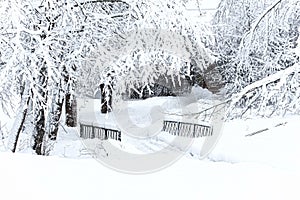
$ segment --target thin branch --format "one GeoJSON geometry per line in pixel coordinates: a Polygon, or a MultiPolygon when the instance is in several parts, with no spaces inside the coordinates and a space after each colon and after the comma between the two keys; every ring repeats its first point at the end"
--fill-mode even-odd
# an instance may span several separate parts
{"type": "Polygon", "coordinates": [[[62,128],[67,135],[68,133],[68,132],[62,124],[60,121],[59,124],[62,128]]]}
{"type": "Polygon", "coordinates": [[[199,111],[201,112],[191,113],[184,114],[172,113],[167,113],[165,112],[164,114],[176,116],[186,116],[199,115],[206,112],[207,111],[212,109],[216,109],[216,107],[229,103],[229,102],[233,100],[229,99],[225,101],[216,105],[210,107],[206,109],[199,111]]]}
{"type": "Polygon", "coordinates": [[[251,29],[251,30],[249,31],[253,33],[256,29],[260,23],[268,13],[272,11],[278,4],[282,2],[282,0],[279,0],[265,10],[260,16],[259,18],[258,16],[258,20],[254,23],[254,25],[251,29]]]}
{"type": "MultiPolygon", "coordinates": [[[[245,137],[247,137],[255,135],[266,131],[270,130],[270,128],[266,128],[259,130],[249,134],[245,135],[245,137]]],[[[275,127],[277,127],[282,126],[287,124],[289,122],[282,122],[284,123],[280,123],[274,126],[275,127]]]]}
{"type": "Polygon", "coordinates": [[[267,15],[269,13],[278,5],[283,1],[281,0],[277,0],[275,3],[270,6],[259,16],[254,24],[251,28],[244,36],[242,39],[240,47],[241,50],[241,48],[244,43],[245,38],[249,35],[250,35],[250,39],[249,41],[251,42],[253,38],[253,34],[261,22],[267,15]]]}

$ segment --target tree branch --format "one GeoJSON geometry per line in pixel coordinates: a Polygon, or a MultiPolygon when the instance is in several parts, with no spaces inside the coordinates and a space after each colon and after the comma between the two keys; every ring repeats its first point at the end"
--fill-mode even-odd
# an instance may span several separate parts
{"type": "Polygon", "coordinates": [[[291,67],[287,68],[276,73],[260,80],[253,83],[247,86],[240,92],[234,97],[232,98],[233,100],[232,102],[229,110],[233,108],[238,101],[243,98],[246,94],[255,89],[263,86],[281,79],[292,73],[300,72],[300,65],[298,64],[296,64],[291,67]]]}
{"type": "Polygon", "coordinates": [[[253,33],[256,29],[265,16],[272,10],[280,3],[283,1],[281,0],[279,0],[272,5],[267,8],[258,18],[256,22],[255,22],[253,27],[251,28],[250,33],[253,33]]]}
{"type": "MultiPolygon", "coordinates": [[[[265,128],[260,130],[259,130],[249,134],[245,135],[245,137],[253,136],[260,133],[270,130],[270,128],[265,128]]],[[[281,126],[283,126],[287,124],[289,122],[282,122],[284,123],[280,123],[274,126],[274,128],[281,126]]]]}
{"type": "Polygon", "coordinates": [[[232,100],[230,99],[229,99],[225,101],[216,105],[210,107],[206,109],[199,111],[201,112],[191,113],[184,114],[172,113],[164,113],[164,114],[176,116],[186,116],[199,115],[206,112],[207,111],[212,109],[216,109],[216,107],[227,104],[228,103],[232,100]]]}
{"type": "Polygon", "coordinates": [[[250,35],[250,39],[249,41],[251,42],[253,38],[253,34],[257,28],[258,26],[261,22],[266,16],[269,12],[270,12],[278,5],[283,1],[281,0],[277,0],[275,3],[270,6],[259,16],[254,24],[251,28],[244,36],[242,39],[241,44],[239,49],[241,49],[241,48],[244,43],[245,38],[249,35],[250,35]]]}

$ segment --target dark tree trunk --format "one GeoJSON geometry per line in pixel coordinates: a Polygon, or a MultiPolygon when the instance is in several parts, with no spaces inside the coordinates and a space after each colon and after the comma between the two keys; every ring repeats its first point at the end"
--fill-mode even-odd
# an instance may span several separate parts
{"type": "MultiPolygon", "coordinates": [[[[59,125],[62,112],[63,105],[64,99],[59,99],[57,103],[56,99],[57,99],[54,95],[52,105],[53,105],[51,109],[49,115],[50,119],[48,134],[49,139],[54,141],[55,140],[56,140],[58,133],[59,125]]],[[[60,91],[60,93],[63,93],[63,91],[60,91]]],[[[60,94],[56,94],[59,96],[60,96],[60,94]]]]}
{"type": "Polygon", "coordinates": [[[13,147],[12,152],[15,153],[17,148],[18,141],[21,133],[24,127],[24,123],[27,116],[28,110],[28,106],[31,98],[29,96],[26,101],[26,106],[25,104],[26,108],[23,111],[22,115],[21,122],[18,129],[14,139],[13,147]]]}
{"type": "Polygon", "coordinates": [[[41,61],[43,62],[39,65],[41,66],[39,77],[37,90],[40,96],[43,97],[44,101],[36,102],[36,108],[34,111],[33,109],[34,115],[35,131],[33,148],[38,155],[42,155],[42,148],[43,140],[45,133],[45,127],[46,123],[45,118],[45,108],[47,100],[47,93],[48,75],[47,73],[46,62],[41,61]]]}
{"type": "Polygon", "coordinates": [[[111,90],[110,86],[105,86],[105,84],[100,84],[101,98],[101,113],[106,113],[111,112],[112,104],[112,88],[111,90]]]}
{"type": "Polygon", "coordinates": [[[66,94],[65,101],[66,99],[65,103],[66,119],[66,125],[69,127],[76,127],[77,125],[77,103],[76,98],[75,96],[70,94],[66,94]]]}
{"type": "Polygon", "coordinates": [[[42,155],[42,150],[43,138],[45,134],[45,113],[44,109],[39,109],[35,116],[39,118],[36,123],[36,135],[34,137],[34,143],[33,148],[38,155],[42,155]]]}
{"type": "Polygon", "coordinates": [[[66,125],[69,127],[76,127],[77,125],[77,100],[75,94],[74,96],[76,85],[76,79],[74,78],[74,74],[76,74],[77,69],[76,65],[72,65],[70,69],[68,70],[65,69],[64,71],[65,83],[67,85],[67,89],[65,97],[65,107],[66,121],[66,125]]]}

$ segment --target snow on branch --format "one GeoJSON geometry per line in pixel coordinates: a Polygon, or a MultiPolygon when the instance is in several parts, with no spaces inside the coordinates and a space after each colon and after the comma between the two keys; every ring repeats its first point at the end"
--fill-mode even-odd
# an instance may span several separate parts
{"type": "MultiPolygon", "coordinates": [[[[130,7],[124,11],[128,14],[127,18],[109,19],[111,23],[107,25],[111,27],[106,33],[104,28],[100,28],[89,23],[86,27],[90,30],[85,32],[90,35],[90,32],[98,33],[86,38],[89,44],[85,44],[89,47],[89,60],[92,61],[87,67],[89,68],[89,73],[84,73],[92,76],[89,78],[83,78],[81,82],[83,89],[88,88],[96,89],[94,88],[106,79],[108,74],[113,77],[115,93],[122,92],[129,88],[133,90],[146,87],[156,82],[161,75],[171,77],[173,83],[178,81],[183,68],[188,68],[192,59],[200,69],[206,68],[212,59],[209,52],[204,46],[188,18],[183,1],[145,0],[139,1],[131,0],[127,1],[130,7]],[[91,45],[90,38],[92,38],[95,45],[91,45]]],[[[91,17],[99,17],[93,13],[91,17]]],[[[189,73],[189,68],[185,71],[189,73]]]]}
{"type": "MultiPolygon", "coordinates": [[[[275,88],[278,90],[276,93],[277,94],[281,92],[283,93],[286,91],[280,91],[280,89],[283,85],[287,85],[287,77],[293,75],[300,73],[300,66],[298,62],[297,64],[271,75],[253,83],[247,86],[243,89],[237,94],[232,96],[232,100],[229,108],[228,109],[228,115],[235,109],[238,107],[238,103],[251,92],[252,92],[261,87],[263,91],[260,94],[261,97],[263,101],[268,101],[271,96],[270,94],[273,94],[271,91],[266,91],[267,89],[267,85],[270,84],[275,83],[275,85],[278,84],[275,88]],[[264,93],[269,93],[269,94],[264,96],[264,93]]],[[[252,104],[248,104],[245,109],[248,110],[250,105],[252,104]]],[[[258,98],[255,98],[251,95],[254,100],[258,100],[258,98]]],[[[274,108],[279,106],[276,105],[272,105],[274,106],[274,108]]],[[[281,102],[281,99],[277,100],[281,102]]],[[[296,96],[295,98],[300,98],[296,96]]]]}
{"type": "MultiPolygon", "coordinates": [[[[245,44],[246,38],[248,42],[246,42],[251,44],[252,40],[253,42],[253,37],[254,33],[258,27],[259,25],[268,14],[279,5],[282,1],[283,0],[278,0],[265,9],[265,11],[263,12],[257,17],[255,22],[251,25],[251,29],[247,32],[244,35],[241,41],[239,48],[241,50],[245,44]]],[[[247,49],[248,51],[250,50],[248,49],[247,49]]]]}
{"type": "Polygon", "coordinates": [[[257,18],[255,23],[252,26],[251,30],[249,31],[252,35],[253,33],[264,18],[267,14],[271,12],[276,6],[282,2],[282,0],[279,0],[277,1],[270,6],[257,18]]]}
{"type": "Polygon", "coordinates": [[[274,74],[255,82],[254,83],[247,86],[243,89],[238,94],[233,96],[233,100],[231,104],[233,105],[235,104],[241,99],[249,92],[252,91],[257,88],[260,87],[264,86],[268,84],[284,78],[289,75],[293,73],[297,73],[300,72],[300,66],[299,64],[295,64],[295,65],[284,70],[280,71],[275,74],[274,74]]]}

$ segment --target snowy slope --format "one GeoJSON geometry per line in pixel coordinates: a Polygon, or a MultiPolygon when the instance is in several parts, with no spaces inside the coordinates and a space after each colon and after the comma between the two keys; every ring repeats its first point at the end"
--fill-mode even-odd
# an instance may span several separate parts
{"type": "MultiPolygon", "coordinates": [[[[216,147],[208,158],[213,161],[217,161],[233,163],[251,162],[263,164],[278,168],[289,170],[300,170],[300,136],[298,128],[299,126],[300,116],[287,116],[283,118],[277,117],[269,119],[261,119],[237,120],[229,121],[224,124],[223,134],[216,147]],[[255,133],[255,132],[266,129],[266,128],[270,129],[252,136],[246,137],[247,134],[255,133]]],[[[84,147],[80,141],[80,139],[75,131],[71,129],[66,134],[64,130],[60,132],[58,141],[54,155],[58,155],[68,157],[85,157],[84,153],[89,154],[84,149],[84,147]]],[[[160,149],[162,145],[157,138],[146,140],[135,140],[125,134],[122,134],[123,140],[121,144],[123,150],[138,153],[143,153],[148,152],[147,149],[160,149]]],[[[187,154],[188,156],[192,155],[193,159],[197,159],[202,146],[203,139],[196,139],[187,154]]],[[[139,106],[143,110],[142,102],[135,102],[137,103],[131,102],[130,106],[138,110],[139,106]]],[[[166,101],[166,98],[155,98],[156,104],[161,103],[166,101]]],[[[143,112],[145,125],[147,123],[147,113],[143,112]]],[[[157,136],[163,139],[167,139],[163,133],[157,136]]],[[[132,118],[137,120],[141,114],[137,114],[132,118]]],[[[152,106],[146,101],[148,109],[152,106]]],[[[109,124],[109,119],[107,123],[109,124]]]]}
{"type": "MultiPolygon", "coordinates": [[[[300,182],[300,135],[298,131],[300,116],[287,116],[283,118],[261,119],[250,119],[246,121],[236,120],[225,123],[224,132],[218,144],[207,160],[199,160],[197,154],[199,147],[196,141],[187,154],[187,155],[171,166],[161,171],[152,174],[142,175],[131,175],[119,173],[104,166],[92,158],[92,154],[86,150],[84,144],[77,134],[76,129],[67,128],[60,130],[59,137],[52,156],[48,157],[35,156],[23,154],[0,153],[0,199],[19,199],[24,200],[31,199],[70,199],[74,200],[85,199],[173,199],[217,199],[229,199],[233,200],[248,199],[267,200],[265,199],[280,200],[284,199],[295,200],[300,199],[300,193],[298,189],[300,182]],[[266,128],[270,130],[248,137],[244,136],[266,128]],[[276,127],[275,126],[282,123],[286,124],[276,127]]],[[[127,150],[134,152],[148,150],[142,147],[156,148],[157,143],[136,143],[128,141],[127,150]]],[[[165,102],[166,98],[156,98],[147,100],[157,102],[145,105],[148,108],[165,102]]],[[[137,109],[146,107],[142,101],[130,102],[129,107],[137,109]]],[[[174,105],[164,104],[173,109],[174,105]]],[[[84,114],[89,115],[88,111],[84,114]]]]}
{"type": "MultiPolygon", "coordinates": [[[[235,120],[224,123],[224,129],[221,139],[209,157],[209,160],[232,163],[238,163],[249,162],[262,164],[281,169],[290,170],[300,170],[300,146],[298,141],[300,141],[300,135],[298,131],[300,116],[287,116],[285,117],[274,117],[270,119],[261,119],[235,120]],[[264,129],[269,129],[252,136],[246,137],[247,134],[251,134],[264,129]]],[[[177,103],[181,102],[182,106],[183,99],[171,97],[158,97],[140,101],[129,101],[127,105],[129,110],[128,111],[129,116],[119,116],[119,118],[129,118],[136,124],[141,127],[146,126],[153,122],[150,116],[150,110],[155,107],[159,106],[168,113],[183,111],[177,103]]],[[[155,151],[165,147],[173,138],[166,133],[162,132],[154,137],[142,139],[136,138],[123,132],[121,143],[113,143],[119,148],[124,151],[133,152],[139,154],[143,154],[155,151]]],[[[68,129],[65,131],[61,129],[57,143],[53,155],[74,158],[80,158],[91,157],[94,152],[88,152],[85,147],[86,141],[82,143],[78,135],[78,130],[68,129]]],[[[82,105],[79,112],[81,122],[97,125],[109,128],[118,128],[119,124],[115,121],[116,119],[113,113],[107,116],[101,115],[98,106],[101,103],[97,100],[88,100],[87,104],[82,105]]],[[[198,160],[204,138],[199,139],[195,139],[193,144],[187,153],[187,156],[198,160]]],[[[210,95],[204,90],[194,91],[193,96],[199,99],[199,104],[209,103],[210,95]]],[[[195,104],[191,103],[184,108],[184,112],[190,111],[196,113],[197,106],[192,106],[188,111],[189,106],[195,104]]],[[[166,119],[172,116],[164,115],[166,119]]],[[[203,109],[208,105],[203,105],[204,107],[198,109],[203,109]]],[[[130,126],[124,128],[129,130],[130,126]]],[[[94,141],[87,141],[89,143],[94,141]]]]}
{"type": "Polygon", "coordinates": [[[299,126],[300,116],[288,116],[284,117],[274,117],[270,119],[253,119],[245,121],[241,120],[235,120],[224,124],[224,131],[220,141],[212,153],[209,157],[211,160],[218,161],[223,161],[232,163],[253,162],[267,165],[287,170],[300,170],[300,147],[299,143],[300,139],[300,135],[299,126]],[[244,136],[265,129],[270,129],[249,137],[244,136]]]}
{"type": "Polygon", "coordinates": [[[147,200],[160,199],[186,199],[191,200],[198,199],[213,200],[211,199],[252,200],[264,200],[268,199],[277,200],[287,199],[292,200],[296,200],[300,198],[298,187],[300,183],[300,177],[299,173],[293,173],[262,165],[246,163],[239,164],[217,163],[206,161],[200,161],[185,158],[166,170],[157,173],[139,176],[123,174],[108,169],[95,161],[91,159],[81,160],[64,159],[55,157],[42,157],[27,155],[4,153],[0,153],[0,198],[3,199],[33,200],[38,199],[48,200],[59,199],[70,200],[95,199],[143,199],[147,200]]]}

